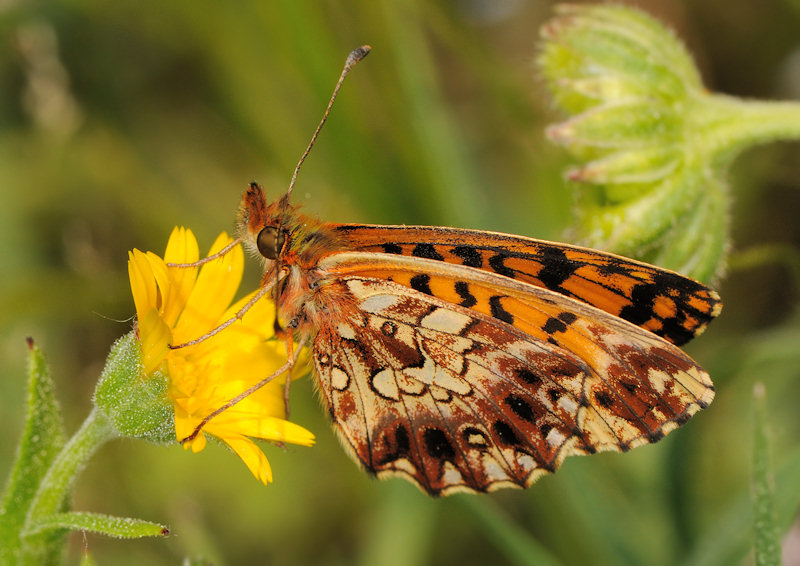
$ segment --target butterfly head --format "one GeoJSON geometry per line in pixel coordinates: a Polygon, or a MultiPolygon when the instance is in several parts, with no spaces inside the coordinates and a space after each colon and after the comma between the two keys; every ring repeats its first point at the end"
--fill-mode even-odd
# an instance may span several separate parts
{"type": "Polygon", "coordinates": [[[251,251],[261,256],[266,260],[273,261],[281,257],[285,248],[291,227],[291,219],[295,217],[295,207],[289,204],[287,194],[270,204],[267,203],[262,187],[257,183],[253,182],[248,187],[242,199],[240,206],[238,223],[239,235],[251,251]]]}
{"type": "Polygon", "coordinates": [[[238,224],[239,236],[251,252],[263,259],[267,268],[271,267],[275,261],[282,265],[299,265],[305,268],[313,266],[314,260],[337,245],[335,237],[318,219],[299,213],[298,206],[292,205],[288,199],[288,193],[268,204],[261,186],[253,181],[248,187],[243,196],[239,211],[238,224]]]}

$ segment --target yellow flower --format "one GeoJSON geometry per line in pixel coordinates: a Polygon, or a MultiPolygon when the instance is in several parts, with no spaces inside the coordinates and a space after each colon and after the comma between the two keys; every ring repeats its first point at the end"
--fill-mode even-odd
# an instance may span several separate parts
{"type": "MultiPolygon", "coordinates": [[[[235,315],[255,293],[250,294],[231,305],[242,278],[244,260],[241,246],[236,246],[223,256],[197,268],[168,267],[166,263],[190,263],[199,260],[197,241],[189,229],[174,228],[163,259],[152,252],[133,251],[129,253],[129,278],[136,308],[144,368],[147,375],[160,368],[169,378],[168,396],[174,406],[176,435],[179,440],[188,437],[206,416],[280,368],[286,361],[285,345],[274,336],[274,303],[266,298],[258,301],[237,321],[218,333],[194,345],[170,350],[169,344],[182,344],[201,337],[235,315]]],[[[282,375],[204,424],[203,433],[183,445],[197,453],[205,447],[207,434],[213,435],[226,443],[244,462],[257,479],[266,484],[273,479],[268,459],[251,438],[311,446],[315,436],[304,428],[286,420],[283,390],[286,376],[282,375]]],[[[215,253],[233,241],[224,232],[217,238],[208,255],[215,253]]],[[[308,357],[301,355],[292,374],[292,379],[301,376],[308,357]]]]}

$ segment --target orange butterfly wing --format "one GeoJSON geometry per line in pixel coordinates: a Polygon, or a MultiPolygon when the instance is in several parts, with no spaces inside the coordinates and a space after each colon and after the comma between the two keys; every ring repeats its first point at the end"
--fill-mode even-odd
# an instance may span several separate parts
{"type": "Polygon", "coordinates": [[[348,224],[331,224],[330,226],[352,251],[379,252],[442,261],[491,272],[548,289],[584,302],[642,327],[680,346],[702,332],[706,326],[721,311],[721,302],[717,293],[701,284],[674,272],[597,250],[506,234],[463,229],[419,226],[391,226],[348,224]]]}

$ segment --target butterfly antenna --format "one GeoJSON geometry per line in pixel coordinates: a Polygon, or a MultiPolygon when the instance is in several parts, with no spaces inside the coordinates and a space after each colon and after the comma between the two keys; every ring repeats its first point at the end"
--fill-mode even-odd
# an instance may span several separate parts
{"type": "Polygon", "coordinates": [[[295,168],[286,194],[284,198],[287,202],[292,191],[296,181],[299,170],[310,152],[316,140],[330,113],[331,109],[345,78],[356,64],[367,56],[371,50],[370,45],[363,45],[352,51],[347,58],[343,69],[329,101],[327,107],[319,124],[314,132],[308,145],[301,157],[295,168]]]}

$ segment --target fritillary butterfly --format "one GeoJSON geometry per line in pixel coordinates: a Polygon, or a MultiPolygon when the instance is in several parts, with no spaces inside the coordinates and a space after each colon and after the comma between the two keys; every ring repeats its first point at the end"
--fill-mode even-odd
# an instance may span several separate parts
{"type": "Polygon", "coordinates": [[[599,251],[505,234],[439,227],[330,224],[302,214],[283,198],[268,206],[261,187],[254,183],[246,190],[240,210],[242,238],[267,259],[265,282],[279,281],[275,294],[279,315],[294,332],[311,339],[317,382],[331,419],[345,445],[366,470],[379,476],[400,473],[434,495],[460,490],[488,491],[507,486],[527,487],[544,473],[553,472],[566,456],[608,450],[622,451],[658,440],[712,402],[714,390],[708,375],[677,346],[697,335],[722,309],[718,294],[697,282],[670,271],[599,251]]]}
{"type": "Polygon", "coordinates": [[[367,471],[380,477],[400,473],[434,496],[462,490],[485,492],[504,487],[527,487],[544,474],[553,472],[567,455],[624,450],[657,441],[711,403],[715,391],[707,373],[678,347],[700,333],[722,308],[719,296],[704,285],[673,272],[601,251],[505,234],[452,228],[327,223],[300,213],[287,194],[268,205],[262,188],[253,182],[243,196],[239,216],[240,238],[265,259],[264,285],[275,299],[282,327],[311,344],[318,388],[343,444],[367,471]]]}

